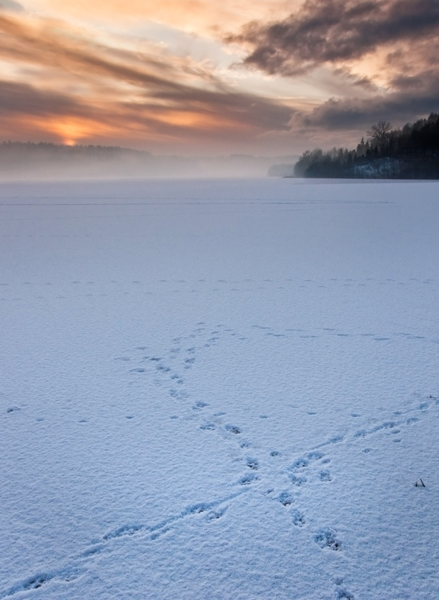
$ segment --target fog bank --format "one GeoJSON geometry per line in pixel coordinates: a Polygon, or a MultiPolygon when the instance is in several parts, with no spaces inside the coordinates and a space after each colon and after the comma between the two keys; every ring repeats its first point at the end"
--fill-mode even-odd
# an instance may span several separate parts
{"type": "Polygon", "coordinates": [[[188,157],[171,155],[165,156],[154,155],[148,152],[116,147],[92,146],[71,146],[40,143],[4,142],[0,147],[0,180],[46,179],[128,178],[138,177],[145,178],[163,177],[167,178],[249,177],[258,177],[265,176],[271,167],[280,162],[291,162],[297,160],[296,156],[269,157],[246,155],[234,155],[215,157],[188,157]]]}

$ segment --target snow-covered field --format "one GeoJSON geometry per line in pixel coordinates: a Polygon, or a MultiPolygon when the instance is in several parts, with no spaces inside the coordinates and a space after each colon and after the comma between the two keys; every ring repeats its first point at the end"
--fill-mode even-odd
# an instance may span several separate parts
{"type": "Polygon", "coordinates": [[[269,179],[252,181],[162,181],[12,184],[0,185],[1,317],[0,462],[0,599],[89,600],[327,600],[331,599],[382,600],[439,599],[439,419],[439,183],[348,183],[269,179]]]}

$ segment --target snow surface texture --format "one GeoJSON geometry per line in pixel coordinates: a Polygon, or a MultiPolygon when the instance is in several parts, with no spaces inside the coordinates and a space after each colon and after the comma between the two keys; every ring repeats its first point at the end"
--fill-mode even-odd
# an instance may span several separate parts
{"type": "Polygon", "coordinates": [[[304,182],[291,180],[2,184],[0,188],[2,344],[0,406],[0,599],[97,600],[105,599],[218,600],[439,599],[438,499],[439,331],[438,315],[439,255],[438,183],[394,183],[304,182]]]}

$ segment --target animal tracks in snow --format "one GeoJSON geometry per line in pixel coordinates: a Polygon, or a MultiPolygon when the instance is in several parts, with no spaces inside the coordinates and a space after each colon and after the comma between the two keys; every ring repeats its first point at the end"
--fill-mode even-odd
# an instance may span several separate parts
{"type": "Polygon", "coordinates": [[[14,584],[7,589],[0,592],[0,599],[9,598],[21,593],[35,590],[54,582],[67,583],[73,582],[86,573],[90,566],[90,562],[94,556],[107,552],[113,552],[113,544],[122,538],[139,536],[153,542],[171,530],[177,523],[189,518],[198,517],[203,519],[205,523],[213,523],[224,516],[231,502],[247,491],[243,489],[223,498],[212,501],[202,502],[189,505],[180,512],[151,525],[143,524],[127,524],[106,533],[101,539],[93,540],[91,545],[83,551],[71,557],[67,565],[53,571],[40,572],[24,579],[14,584]]]}
{"type": "MultiPolygon", "coordinates": [[[[214,327],[208,327],[205,322],[199,322],[189,334],[173,338],[169,350],[159,355],[152,354],[140,356],[140,360],[145,366],[131,368],[129,373],[153,376],[154,383],[160,387],[168,386],[168,393],[172,398],[183,401],[186,406],[190,400],[192,414],[198,417],[198,429],[205,432],[217,432],[230,441],[234,439],[242,450],[254,446],[247,431],[238,423],[224,419],[227,415],[223,412],[213,412],[215,407],[203,399],[193,398],[189,372],[195,366],[198,356],[227,337],[243,340],[249,337],[221,324],[214,327]]],[[[306,453],[288,466],[288,479],[295,488],[299,488],[308,482],[310,465],[320,460],[322,466],[330,462],[330,457],[324,457],[322,450],[328,451],[331,447],[346,443],[356,442],[360,443],[371,436],[381,433],[390,434],[393,442],[401,441],[400,435],[404,427],[415,424],[431,406],[439,405],[439,401],[432,397],[412,408],[392,414],[390,418],[372,426],[354,429],[349,432],[333,435],[315,445],[306,453]]],[[[251,460],[243,453],[242,462],[249,470],[260,470],[264,455],[285,461],[285,451],[259,448],[259,457],[252,453],[251,460]]],[[[309,332],[296,328],[287,328],[282,332],[275,332],[272,327],[265,325],[254,325],[252,330],[260,335],[291,335],[308,336],[309,332]]],[[[333,479],[330,471],[327,467],[319,469],[313,477],[324,483],[330,483],[333,479]]],[[[344,338],[352,335],[330,327],[320,330],[320,334],[344,338]]],[[[381,339],[385,338],[372,332],[357,335],[381,339]]],[[[258,473],[257,482],[267,477],[267,469],[263,469],[264,473],[258,473]]],[[[138,346],[135,350],[143,353],[148,346],[138,346]]],[[[243,479],[246,486],[249,481],[256,481],[243,475],[243,479]]],[[[316,416],[316,411],[307,411],[308,416],[316,416]]],[[[360,415],[353,412],[352,417],[358,420],[360,415]]],[[[371,450],[367,446],[363,451],[367,453],[371,450]]],[[[139,359],[131,356],[130,361],[139,359]]],[[[400,336],[410,336],[404,333],[400,336]]],[[[260,417],[267,418],[267,414],[260,417]]]]}
{"type": "Polygon", "coordinates": [[[19,582],[18,582],[6,590],[0,592],[0,599],[11,597],[21,593],[39,589],[48,584],[57,582],[68,583],[72,582],[79,578],[85,570],[78,565],[49,572],[40,572],[19,582]]]}
{"type": "MultiPolygon", "coordinates": [[[[331,485],[335,482],[330,467],[332,450],[344,444],[362,444],[368,439],[378,435],[388,435],[391,442],[400,442],[403,429],[418,422],[429,409],[439,405],[439,400],[431,397],[404,411],[396,411],[387,418],[366,427],[354,426],[362,419],[360,414],[352,413],[351,429],[330,436],[325,440],[315,443],[299,457],[291,460],[286,449],[264,448],[253,440],[249,427],[243,427],[223,411],[217,412],[211,402],[195,398],[191,387],[190,370],[196,366],[198,357],[225,338],[248,339],[252,337],[252,332],[245,335],[221,325],[211,328],[203,322],[198,324],[189,335],[174,338],[170,349],[162,355],[148,355],[143,359],[151,366],[144,371],[155,377],[155,383],[161,387],[167,386],[170,397],[183,401],[182,408],[189,408],[196,419],[198,429],[207,435],[212,433],[222,436],[227,443],[236,443],[245,472],[231,484],[261,495],[266,499],[275,500],[286,509],[290,523],[296,528],[306,528],[314,519],[307,519],[307,505],[303,505],[302,490],[311,485],[331,485]]],[[[295,335],[305,339],[325,336],[336,336],[342,340],[353,336],[349,333],[338,331],[334,328],[325,328],[319,331],[306,331],[302,329],[287,328],[282,332],[265,325],[254,325],[252,329],[256,337],[265,336],[281,338],[279,343],[284,343],[285,337],[295,335]]],[[[343,545],[334,528],[324,527],[310,533],[310,539],[323,550],[342,551],[343,545]]],[[[359,336],[378,341],[388,341],[388,337],[367,332],[359,336]]],[[[340,598],[354,598],[340,586],[337,592],[340,598]]],[[[366,455],[373,450],[367,446],[362,449],[366,455]]],[[[316,411],[307,411],[308,416],[316,416],[316,411]]],[[[264,419],[268,415],[259,415],[264,419]]]]}
{"type": "Polygon", "coordinates": [[[242,490],[230,495],[221,499],[213,501],[196,503],[188,506],[179,513],[171,516],[153,525],[133,524],[125,525],[109,532],[103,536],[102,541],[105,542],[122,537],[142,534],[148,536],[151,540],[155,540],[161,535],[169,530],[172,525],[191,516],[203,514],[208,522],[219,518],[224,515],[227,509],[226,503],[233,500],[242,494],[242,490]]]}
{"type": "MultiPolygon", "coordinates": [[[[250,423],[242,424],[233,414],[219,410],[211,398],[197,396],[196,388],[192,384],[203,355],[226,338],[238,341],[254,336],[258,339],[269,334],[283,344],[287,335],[308,336],[312,332],[286,330],[279,332],[263,326],[256,326],[246,335],[222,325],[210,327],[200,321],[188,335],[173,338],[168,349],[158,352],[142,342],[136,348],[117,357],[118,368],[137,381],[147,378],[167,395],[172,405],[171,419],[183,418],[194,426],[201,436],[216,436],[224,442],[224,449],[235,448],[232,461],[242,466],[242,473],[229,481],[231,493],[221,499],[190,504],[183,509],[154,523],[126,523],[108,531],[77,555],[71,557],[60,570],[36,573],[0,592],[0,599],[31,591],[56,582],[66,583],[73,582],[87,572],[95,556],[113,551],[118,540],[141,539],[153,543],[188,519],[198,519],[207,526],[220,520],[225,516],[230,505],[244,494],[249,498],[255,496],[274,503],[285,516],[285,522],[291,524],[291,536],[302,535],[323,552],[346,553],[345,546],[335,527],[328,523],[321,527],[314,525],[318,519],[305,499],[318,486],[330,486],[336,484],[336,477],[332,474],[331,465],[336,459],[335,448],[359,446],[365,454],[371,452],[372,440],[377,436],[387,436],[390,442],[399,442],[405,429],[418,423],[439,406],[439,401],[434,397],[424,398],[412,407],[393,413],[374,423],[361,423],[361,416],[357,413],[351,415],[353,420],[346,431],[332,434],[320,441],[314,440],[297,456],[291,456],[290,450],[277,443],[266,447],[257,440],[250,423]]],[[[343,581],[339,577],[335,592],[335,598],[352,600],[354,596],[342,585],[343,581]]],[[[342,341],[346,337],[331,328],[318,335],[337,335],[342,341]]],[[[122,416],[126,419],[135,419],[136,415],[131,412],[122,416]]],[[[6,413],[14,413],[17,407],[12,407],[6,413]]],[[[308,411],[309,416],[314,416],[315,411],[308,411]]],[[[259,418],[266,419],[268,415],[262,414],[259,418]]]]}
{"type": "Polygon", "coordinates": [[[338,551],[342,549],[342,543],[337,537],[336,531],[330,528],[323,528],[318,530],[315,534],[313,538],[316,543],[323,549],[327,548],[334,551],[338,551]]]}

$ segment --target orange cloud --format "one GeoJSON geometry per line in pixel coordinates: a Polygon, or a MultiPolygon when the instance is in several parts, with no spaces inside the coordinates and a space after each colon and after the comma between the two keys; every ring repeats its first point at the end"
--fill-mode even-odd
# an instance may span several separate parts
{"type": "Polygon", "coordinates": [[[59,0],[29,0],[28,5],[36,10],[73,17],[82,20],[96,19],[108,23],[130,23],[145,19],[155,20],[164,23],[189,31],[201,34],[218,30],[227,30],[234,29],[251,20],[286,16],[291,9],[300,4],[300,0],[259,0],[255,2],[251,0],[201,0],[130,0],[128,7],[126,0],[95,0],[91,2],[86,0],[64,3],[61,10],[59,0]]]}
{"type": "MultiPolygon", "coordinates": [[[[237,63],[244,55],[245,39],[241,49],[234,44],[227,48],[221,40],[224,31],[238,31],[241,24],[256,19],[268,23],[286,18],[302,1],[269,0],[233,2],[229,0],[130,0],[129,11],[121,0],[78,1],[60,4],[58,0],[28,0],[23,11],[0,11],[0,58],[2,70],[0,85],[0,138],[44,140],[68,143],[95,143],[134,146],[152,151],[177,152],[265,152],[278,153],[281,146],[289,153],[303,149],[304,129],[340,128],[344,118],[341,111],[348,108],[350,128],[361,111],[361,123],[370,118],[365,108],[370,99],[393,92],[392,101],[398,101],[398,89],[421,89],[426,57],[431,65],[435,57],[418,44],[416,52],[402,53],[397,45],[391,54],[377,51],[333,67],[320,66],[309,76],[294,79],[290,88],[287,78],[264,76],[259,72],[230,67],[233,60],[237,63]]],[[[436,89],[426,90],[428,97],[437,96],[436,89]]],[[[308,4],[321,6],[323,0],[308,4]]],[[[332,143],[344,143],[338,137],[332,143]]]]}
{"type": "Polygon", "coordinates": [[[189,149],[208,145],[222,148],[228,140],[234,145],[238,141],[243,151],[267,130],[285,130],[291,115],[291,108],[284,103],[241,91],[228,84],[206,64],[197,62],[188,57],[175,57],[154,46],[143,46],[141,53],[127,44],[118,46],[117,40],[95,42],[89,30],[60,21],[31,15],[0,12],[0,60],[10,68],[3,71],[0,96],[0,125],[3,139],[15,130],[15,139],[25,131],[26,139],[42,139],[67,143],[105,143],[134,145],[154,150],[169,143],[189,149]]]}

